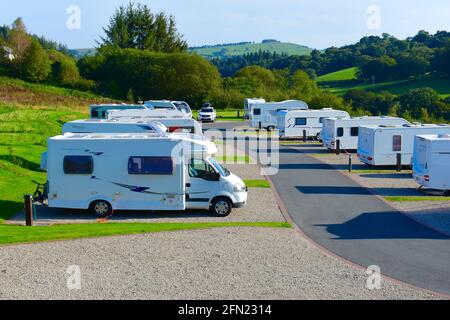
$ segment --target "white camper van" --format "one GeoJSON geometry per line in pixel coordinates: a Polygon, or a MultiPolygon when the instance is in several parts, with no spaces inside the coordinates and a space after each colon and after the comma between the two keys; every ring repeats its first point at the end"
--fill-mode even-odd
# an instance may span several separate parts
{"type": "Polygon", "coordinates": [[[63,134],[70,133],[135,133],[156,132],[163,125],[162,131],[182,133],[195,135],[201,137],[203,134],[201,125],[193,119],[159,118],[161,119],[143,118],[135,120],[131,119],[123,119],[122,118],[109,120],[99,119],[77,120],[66,123],[63,126],[63,134]]]}
{"type": "Polygon", "coordinates": [[[168,118],[189,119],[189,117],[183,112],[177,110],[167,109],[146,109],[144,110],[110,110],[106,112],[106,119],[132,119],[137,120],[135,119],[150,118],[159,119],[168,118]]]}
{"type": "Polygon", "coordinates": [[[428,189],[439,190],[445,191],[445,195],[450,195],[450,134],[445,135],[426,135],[416,136],[415,139],[413,162],[412,166],[414,179],[422,186],[428,189]]]}
{"type": "Polygon", "coordinates": [[[378,117],[369,117],[344,118],[333,118],[325,119],[321,136],[324,146],[331,150],[335,150],[337,145],[337,139],[340,143],[340,148],[343,150],[357,150],[358,146],[358,139],[360,127],[364,126],[377,125],[396,126],[407,125],[411,124],[406,120],[401,118],[384,116],[378,117]]]}
{"type": "Polygon", "coordinates": [[[290,100],[289,101],[279,102],[275,102],[259,104],[255,104],[251,107],[250,112],[250,120],[252,128],[263,128],[269,130],[274,130],[277,126],[278,121],[277,117],[279,111],[286,110],[288,111],[293,110],[306,110],[310,108],[304,101],[290,100]]]}
{"type": "Polygon", "coordinates": [[[88,209],[98,217],[108,216],[115,210],[183,211],[187,209],[206,209],[218,216],[224,217],[230,214],[233,208],[245,206],[247,201],[247,188],[242,180],[222,167],[213,157],[218,148],[211,142],[190,139],[177,136],[162,136],[155,134],[67,134],[49,139],[46,163],[48,181],[47,188],[48,205],[55,208],[88,209]]]}
{"type": "Polygon", "coordinates": [[[186,113],[187,117],[189,118],[193,118],[193,113],[191,108],[187,102],[183,101],[171,101],[176,107],[179,111],[186,113]]]}
{"type": "Polygon", "coordinates": [[[323,123],[326,118],[334,117],[339,118],[349,118],[350,116],[347,111],[334,110],[330,108],[324,108],[326,109],[315,110],[311,109],[307,110],[293,110],[289,111],[285,110],[278,112],[278,121],[277,128],[279,131],[280,138],[295,138],[303,136],[303,131],[306,131],[306,136],[310,138],[318,138],[323,127],[323,123]]]}
{"type": "Polygon", "coordinates": [[[244,100],[244,119],[249,119],[250,117],[250,110],[253,105],[257,104],[261,104],[266,103],[266,100],[261,98],[250,98],[244,100]]]}
{"type": "Polygon", "coordinates": [[[386,126],[375,126],[361,127],[360,131],[358,149],[358,158],[364,163],[376,166],[394,166],[397,162],[397,154],[401,154],[401,165],[411,165],[414,145],[414,139],[416,135],[443,134],[450,134],[450,125],[443,125],[426,124],[422,125],[386,126]]]}
{"type": "Polygon", "coordinates": [[[99,104],[97,105],[91,105],[90,108],[90,117],[93,119],[106,119],[108,111],[113,110],[148,110],[152,108],[144,105],[124,104],[99,104]]]}

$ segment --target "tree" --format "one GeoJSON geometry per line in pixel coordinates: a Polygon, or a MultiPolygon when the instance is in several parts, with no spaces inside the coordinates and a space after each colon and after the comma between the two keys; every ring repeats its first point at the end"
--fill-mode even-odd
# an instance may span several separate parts
{"type": "Polygon", "coordinates": [[[319,89],[316,82],[310,79],[310,78],[306,72],[299,70],[292,76],[291,81],[291,88],[293,97],[301,100],[310,101],[319,94],[319,89]]]}
{"type": "Polygon", "coordinates": [[[8,45],[14,50],[14,54],[17,60],[20,60],[23,56],[25,52],[28,47],[32,42],[31,38],[28,34],[24,23],[22,19],[18,18],[13,22],[12,27],[9,33],[8,41],[8,45]]]}
{"type": "Polygon", "coordinates": [[[101,47],[108,46],[116,48],[131,48],[143,50],[149,50],[157,52],[164,52],[168,53],[183,52],[187,50],[187,44],[177,30],[175,20],[173,16],[168,16],[162,12],[154,14],[147,5],[135,4],[131,3],[126,6],[120,6],[116,11],[110,21],[108,26],[104,30],[106,36],[101,38],[101,47]]]}
{"type": "Polygon", "coordinates": [[[52,77],[53,81],[60,84],[69,85],[75,83],[81,79],[80,74],[75,60],[71,57],[67,56],[62,53],[55,50],[51,50],[48,55],[52,63],[52,77]]]}
{"type": "Polygon", "coordinates": [[[46,52],[45,51],[36,40],[33,40],[24,53],[21,63],[20,68],[20,72],[23,79],[32,82],[41,82],[46,80],[49,76],[51,72],[51,62],[46,52]]]}
{"type": "Polygon", "coordinates": [[[440,98],[437,92],[431,88],[419,88],[417,89],[413,89],[402,95],[398,99],[401,105],[402,112],[407,112],[415,118],[420,118],[422,114],[420,109],[424,108],[431,112],[434,111],[433,108],[440,99],[440,98]]]}

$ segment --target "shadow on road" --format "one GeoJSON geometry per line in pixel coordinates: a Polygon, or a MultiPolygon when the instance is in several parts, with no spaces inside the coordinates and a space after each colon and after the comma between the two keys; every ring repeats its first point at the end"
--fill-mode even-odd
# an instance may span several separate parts
{"type": "Polygon", "coordinates": [[[296,189],[300,192],[307,195],[313,194],[316,195],[371,195],[371,193],[366,189],[362,187],[338,186],[297,186],[296,189]]]}
{"type": "Polygon", "coordinates": [[[427,228],[417,223],[400,213],[394,211],[392,212],[378,212],[364,213],[353,219],[341,224],[315,225],[319,227],[325,227],[327,232],[336,236],[333,240],[346,240],[365,239],[369,240],[378,239],[419,239],[442,240],[450,238],[444,235],[427,228]]]}

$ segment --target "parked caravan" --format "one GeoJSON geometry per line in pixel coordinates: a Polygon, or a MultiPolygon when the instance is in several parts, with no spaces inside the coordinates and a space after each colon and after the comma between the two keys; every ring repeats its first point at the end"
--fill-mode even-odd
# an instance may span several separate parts
{"type": "Polygon", "coordinates": [[[136,104],[138,105],[130,104],[131,105],[125,104],[100,104],[98,105],[91,105],[90,108],[90,117],[93,119],[106,119],[108,111],[113,110],[121,111],[126,110],[148,110],[152,108],[144,105],[136,104]]]}
{"type": "Polygon", "coordinates": [[[277,126],[278,121],[277,117],[279,111],[286,110],[288,111],[293,110],[305,110],[309,109],[308,105],[304,101],[290,100],[289,101],[279,102],[275,102],[259,104],[254,104],[250,109],[250,123],[253,128],[263,128],[269,130],[274,130],[277,126]]]}
{"type": "Polygon", "coordinates": [[[46,157],[48,182],[46,187],[49,208],[89,209],[96,217],[109,216],[113,210],[181,211],[189,209],[205,209],[220,217],[224,217],[230,214],[233,208],[245,206],[247,201],[247,189],[243,181],[221,166],[213,157],[218,148],[211,142],[186,138],[175,135],[141,134],[68,134],[51,138],[48,142],[48,152],[46,157]]]}
{"type": "Polygon", "coordinates": [[[386,126],[407,125],[411,124],[406,120],[401,118],[384,116],[378,117],[367,117],[344,118],[333,118],[325,119],[321,136],[324,146],[331,150],[335,150],[337,145],[337,140],[339,140],[341,150],[357,150],[358,146],[358,139],[360,127],[373,125],[377,126],[382,125],[386,126]]]}
{"type": "Polygon", "coordinates": [[[249,119],[250,117],[250,110],[253,105],[257,104],[261,104],[266,103],[266,100],[261,98],[250,98],[244,100],[244,119],[249,119]]]}
{"type": "Polygon", "coordinates": [[[136,133],[155,132],[159,129],[171,133],[175,132],[195,135],[201,137],[203,134],[201,125],[193,119],[159,118],[161,119],[141,118],[136,120],[130,119],[120,119],[106,120],[102,119],[76,120],[63,124],[63,134],[68,133],[136,133]]]}
{"type": "Polygon", "coordinates": [[[445,191],[447,195],[450,195],[450,134],[444,135],[421,135],[415,137],[413,160],[412,166],[414,179],[423,187],[429,189],[445,191]]]}
{"type": "Polygon", "coordinates": [[[401,154],[401,165],[411,165],[414,145],[414,138],[418,135],[429,135],[450,134],[450,125],[444,125],[424,124],[422,125],[386,126],[375,126],[361,127],[360,131],[358,149],[358,158],[364,163],[376,166],[393,166],[397,164],[397,154],[401,154]]]}
{"type": "Polygon", "coordinates": [[[167,109],[146,109],[144,110],[111,110],[107,111],[106,115],[107,115],[106,119],[127,119],[136,120],[144,118],[151,118],[158,119],[169,118],[186,119],[190,118],[184,113],[177,110],[167,109]]]}
{"type": "Polygon", "coordinates": [[[330,108],[324,108],[326,109],[315,110],[311,109],[307,110],[293,110],[289,111],[285,110],[278,112],[278,121],[277,128],[279,131],[280,138],[294,138],[303,137],[304,131],[306,132],[306,136],[310,138],[319,138],[321,132],[323,127],[323,121],[327,118],[333,117],[340,118],[349,118],[350,116],[347,111],[334,110],[330,108]]]}

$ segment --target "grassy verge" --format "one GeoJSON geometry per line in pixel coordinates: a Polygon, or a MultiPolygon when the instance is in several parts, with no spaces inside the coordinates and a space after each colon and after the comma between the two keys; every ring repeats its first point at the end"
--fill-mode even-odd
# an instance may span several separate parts
{"type": "Polygon", "coordinates": [[[244,184],[245,183],[247,187],[252,188],[270,188],[270,183],[266,180],[244,180],[244,184]]]}
{"type": "Polygon", "coordinates": [[[400,197],[384,197],[386,201],[395,202],[412,202],[429,201],[433,201],[437,202],[441,201],[450,201],[450,197],[446,197],[442,196],[443,197],[435,196],[428,197],[426,196],[421,197],[409,196],[402,197],[398,196],[400,197]]]}
{"type": "Polygon", "coordinates": [[[34,180],[41,182],[46,182],[46,174],[39,171],[41,154],[46,150],[47,141],[48,137],[60,134],[62,123],[75,119],[83,118],[83,114],[76,112],[64,112],[52,110],[39,110],[23,109],[12,106],[0,106],[0,223],[4,220],[8,219],[23,207],[23,196],[34,192],[35,186],[31,181],[34,180]]]}
{"type": "MultiPolygon", "coordinates": [[[[240,112],[240,117],[237,116],[237,110],[216,110],[217,114],[217,121],[236,121],[236,122],[240,121],[244,121],[243,116],[244,111],[242,109],[240,112]]],[[[193,116],[196,120],[197,119],[199,110],[195,110],[194,112],[193,110],[193,116]]]]}
{"type": "Polygon", "coordinates": [[[234,227],[249,227],[272,228],[288,228],[292,227],[288,223],[270,222],[256,222],[254,223],[235,222],[231,223],[153,223],[149,224],[141,223],[118,223],[96,224],[66,225],[56,225],[48,227],[28,227],[5,225],[0,225],[0,245],[41,242],[45,241],[68,240],[86,238],[93,238],[117,235],[122,235],[141,234],[184,230],[203,229],[234,227]]]}
{"type": "Polygon", "coordinates": [[[216,157],[216,160],[222,163],[229,163],[227,164],[234,163],[243,163],[247,164],[251,162],[251,160],[249,156],[247,155],[245,156],[222,156],[216,157]]]}

